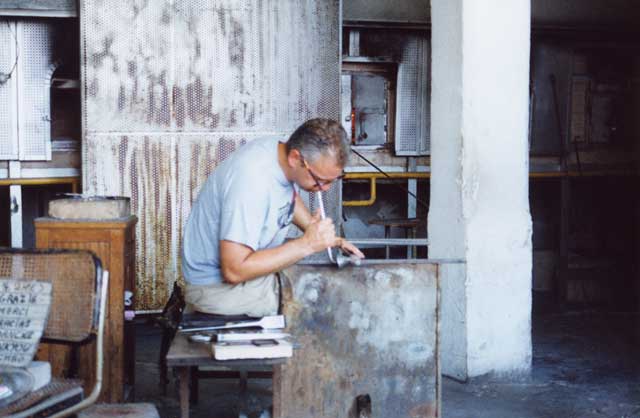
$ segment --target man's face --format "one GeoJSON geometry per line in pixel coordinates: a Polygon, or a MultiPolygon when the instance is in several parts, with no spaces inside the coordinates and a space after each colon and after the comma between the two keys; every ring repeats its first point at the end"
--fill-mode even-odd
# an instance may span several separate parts
{"type": "Polygon", "coordinates": [[[343,177],[343,167],[336,163],[333,157],[322,155],[312,162],[305,159],[303,155],[299,153],[300,167],[303,171],[296,181],[301,188],[309,192],[322,191],[328,190],[333,182],[338,180],[343,177]]]}

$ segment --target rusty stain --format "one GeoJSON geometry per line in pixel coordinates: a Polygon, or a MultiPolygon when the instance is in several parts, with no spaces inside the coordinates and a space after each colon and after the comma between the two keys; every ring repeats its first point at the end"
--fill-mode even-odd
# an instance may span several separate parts
{"type": "Polygon", "coordinates": [[[140,13],[141,12],[145,9],[147,8],[149,0],[144,0],[141,6],[138,6],[138,4],[133,4],[132,8],[133,6],[134,19],[137,18],[140,13]]]}
{"type": "Polygon", "coordinates": [[[123,85],[121,85],[119,91],[117,103],[117,107],[119,111],[122,111],[124,109],[125,105],[125,89],[123,85]]]}
{"type": "MultiPolygon", "coordinates": [[[[205,109],[205,113],[213,118],[213,98],[214,100],[213,91],[213,86],[210,85],[207,90],[207,99],[205,109]]],[[[216,121],[216,126],[212,126],[213,129],[217,126],[217,122],[216,121]]]]}
{"type": "Polygon", "coordinates": [[[232,28],[231,33],[229,41],[229,56],[231,65],[241,68],[244,64],[245,52],[245,41],[243,25],[239,22],[232,18],[231,23],[232,28]]]}
{"type": "Polygon", "coordinates": [[[171,11],[167,10],[167,8],[166,6],[163,10],[162,16],[161,19],[162,24],[167,25],[169,25],[171,22],[171,15],[172,15],[171,11]]]}
{"type": "Polygon", "coordinates": [[[166,70],[161,72],[159,82],[161,89],[160,105],[158,115],[157,113],[156,123],[159,125],[170,126],[170,107],[168,90],[167,86],[166,75],[167,74],[166,70]]]}
{"type": "Polygon", "coordinates": [[[135,61],[127,61],[127,73],[130,77],[134,78],[136,76],[137,72],[137,65],[135,61]]]}
{"type": "Polygon", "coordinates": [[[88,89],[87,87],[87,92],[90,97],[95,97],[97,96],[98,88],[98,80],[95,78],[93,78],[89,84],[88,89]]]}
{"type": "Polygon", "coordinates": [[[202,110],[203,106],[202,99],[203,101],[203,87],[202,82],[200,77],[198,76],[193,83],[190,83],[187,87],[186,92],[187,110],[190,120],[197,124],[201,116],[199,112],[202,110]]]}
{"type": "Polygon", "coordinates": [[[198,60],[201,56],[201,44],[200,39],[196,39],[195,42],[194,52],[195,52],[194,58],[198,60]]]}
{"type": "Polygon", "coordinates": [[[166,79],[167,71],[163,70],[158,77],[152,74],[148,74],[148,102],[147,121],[162,126],[170,126],[170,110],[169,97],[166,79]]]}
{"type": "Polygon", "coordinates": [[[185,110],[183,94],[183,90],[178,86],[174,86],[173,89],[173,95],[172,93],[174,108],[173,113],[176,123],[177,127],[181,128],[184,127],[185,117],[185,110]]]}
{"type": "Polygon", "coordinates": [[[217,11],[218,19],[220,28],[222,33],[225,34],[226,32],[225,10],[225,9],[220,7],[217,11]]]}
{"type": "Polygon", "coordinates": [[[135,61],[128,61],[127,66],[127,73],[132,80],[131,97],[131,106],[135,105],[137,98],[138,88],[137,65],[135,61]]]}
{"type": "Polygon", "coordinates": [[[91,54],[91,62],[94,67],[98,67],[102,66],[104,59],[108,57],[112,59],[113,63],[113,72],[118,72],[117,60],[115,56],[111,50],[114,40],[113,36],[108,36],[104,38],[102,43],[103,49],[102,51],[95,53],[91,54]]]}

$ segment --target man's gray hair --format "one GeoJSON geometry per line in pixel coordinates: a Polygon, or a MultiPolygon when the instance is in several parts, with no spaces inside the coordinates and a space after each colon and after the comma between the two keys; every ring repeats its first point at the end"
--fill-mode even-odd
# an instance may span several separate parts
{"type": "Polygon", "coordinates": [[[345,167],[348,163],[350,152],[350,142],[346,132],[339,122],[331,119],[317,118],[307,121],[296,129],[291,135],[286,145],[287,154],[292,150],[296,149],[310,162],[317,160],[321,155],[332,157],[341,167],[345,167]]]}

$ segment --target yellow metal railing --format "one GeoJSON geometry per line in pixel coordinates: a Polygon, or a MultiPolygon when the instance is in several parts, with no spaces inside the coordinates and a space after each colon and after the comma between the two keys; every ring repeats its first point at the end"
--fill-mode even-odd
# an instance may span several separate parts
{"type": "Polygon", "coordinates": [[[349,180],[369,180],[370,184],[370,195],[369,199],[363,200],[357,200],[343,201],[341,205],[351,207],[366,206],[370,206],[375,203],[377,196],[377,190],[376,181],[381,178],[402,179],[425,179],[430,177],[430,173],[424,172],[394,172],[385,174],[368,172],[370,173],[347,173],[342,181],[349,180]]]}
{"type": "Polygon", "coordinates": [[[0,186],[6,186],[19,185],[23,186],[32,185],[42,185],[65,184],[71,184],[72,189],[72,193],[78,193],[80,181],[80,177],[52,177],[48,178],[8,178],[0,179],[0,186]]]}

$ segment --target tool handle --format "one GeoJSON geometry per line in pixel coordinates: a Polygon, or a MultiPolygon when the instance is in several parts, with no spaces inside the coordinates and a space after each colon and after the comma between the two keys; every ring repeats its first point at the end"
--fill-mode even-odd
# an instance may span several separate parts
{"type": "MultiPolygon", "coordinates": [[[[316,199],[318,202],[319,207],[320,211],[321,219],[325,219],[326,217],[321,191],[316,191],[316,199]]],[[[335,263],[332,252],[331,247],[327,247],[327,251],[329,258],[332,263],[335,263]]]]}

